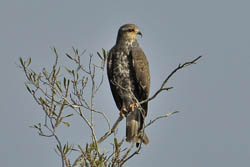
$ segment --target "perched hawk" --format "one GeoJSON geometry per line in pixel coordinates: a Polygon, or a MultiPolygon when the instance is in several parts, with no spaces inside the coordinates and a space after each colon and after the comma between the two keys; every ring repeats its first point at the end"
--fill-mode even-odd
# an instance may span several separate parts
{"type": "Polygon", "coordinates": [[[149,143],[149,140],[144,131],[139,135],[140,130],[143,128],[146,115],[147,115],[148,103],[143,103],[140,108],[139,102],[144,100],[148,98],[150,89],[150,79],[149,64],[146,57],[137,40],[137,36],[142,35],[137,26],[133,24],[127,24],[120,27],[117,38],[115,46],[110,50],[108,58],[107,67],[108,78],[113,96],[116,103],[117,107],[120,111],[121,116],[126,117],[126,140],[129,142],[136,142],[137,147],[142,141],[145,145],[149,143]]]}

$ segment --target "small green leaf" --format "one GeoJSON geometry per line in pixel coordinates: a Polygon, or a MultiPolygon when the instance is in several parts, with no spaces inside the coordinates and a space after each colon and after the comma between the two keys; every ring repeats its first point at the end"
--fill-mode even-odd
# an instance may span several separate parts
{"type": "MultiPolygon", "coordinates": [[[[56,128],[57,127],[60,125],[63,119],[63,117],[60,117],[57,121],[54,127],[56,128]]],[[[53,112],[52,112],[52,113],[56,114],[53,112]]]]}
{"type": "Polygon", "coordinates": [[[67,154],[70,150],[71,152],[71,149],[68,145],[67,143],[66,151],[65,149],[64,154],[67,154]]]}
{"type": "Polygon", "coordinates": [[[38,129],[38,126],[37,125],[33,125],[28,127],[38,129]]]}
{"type": "Polygon", "coordinates": [[[77,73],[77,81],[79,78],[79,73],[77,73]]]}
{"type": "Polygon", "coordinates": [[[26,83],[25,85],[26,87],[30,94],[31,93],[32,93],[28,85],[26,83]]]}
{"type": "Polygon", "coordinates": [[[45,68],[43,68],[43,74],[47,80],[48,78],[49,80],[49,76],[45,68]]]}
{"type": "Polygon", "coordinates": [[[70,123],[68,122],[63,122],[65,126],[66,125],[68,127],[70,127],[70,123]]]}
{"type": "Polygon", "coordinates": [[[77,149],[71,148],[72,151],[79,151],[77,149]]]}
{"type": "Polygon", "coordinates": [[[107,56],[107,51],[106,53],[105,49],[102,48],[102,49],[104,60],[106,60],[107,56]]]}
{"type": "Polygon", "coordinates": [[[53,111],[51,111],[52,115],[57,116],[55,117],[59,116],[53,111]]]}
{"type": "Polygon", "coordinates": [[[66,55],[69,59],[73,60],[72,56],[70,56],[67,52],[66,55]]]}
{"type": "Polygon", "coordinates": [[[64,118],[73,116],[73,114],[68,114],[70,115],[66,115],[64,118]]]}
{"type": "Polygon", "coordinates": [[[20,57],[19,59],[22,66],[24,67],[25,66],[24,63],[23,59],[20,57]]]}
{"type": "Polygon", "coordinates": [[[119,144],[117,138],[114,138],[114,140],[115,148],[118,149],[119,148],[119,144]]]}
{"type": "Polygon", "coordinates": [[[66,71],[70,74],[72,74],[72,70],[68,69],[70,68],[65,67],[66,71]]]}
{"type": "Polygon", "coordinates": [[[59,150],[60,153],[61,151],[61,147],[58,145],[56,145],[58,150],[59,150]]]}
{"type": "Polygon", "coordinates": [[[42,104],[46,104],[46,102],[42,99],[44,98],[40,97],[39,100],[42,104]]]}
{"type": "Polygon", "coordinates": [[[67,81],[65,77],[64,78],[64,86],[66,89],[66,81],[67,81]]]}
{"type": "Polygon", "coordinates": [[[56,75],[57,77],[60,72],[61,68],[59,67],[56,73],[56,75]]]}
{"type": "Polygon", "coordinates": [[[72,48],[74,52],[76,56],[77,54],[78,56],[78,49],[75,49],[73,46],[72,48]]]}
{"type": "Polygon", "coordinates": [[[69,87],[70,81],[69,79],[67,83],[67,89],[69,87]]]}
{"type": "Polygon", "coordinates": [[[83,149],[79,144],[78,147],[83,154],[84,152],[84,150],[83,149]]]}
{"type": "Polygon", "coordinates": [[[97,52],[97,54],[102,61],[103,59],[103,58],[99,52],[97,52]]]}
{"type": "Polygon", "coordinates": [[[36,79],[36,73],[33,73],[33,80],[35,83],[36,79]]]}
{"type": "Polygon", "coordinates": [[[27,66],[29,66],[30,65],[32,61],[31,58],[29,58],[27,66]]]}
{"type": "Polygon", "coordinates": [[[30,72],[28,76],[29,81],[32,81],[32,74],[30,72]]]}
{"type": "Polygon", "coordinates": [[[61,82],[60,81],[56,81],[56,85],[61,93],[62,93],[61,82]]]}
{"type": "Polygon", "coordinates": [[[40,80],[42,76],[40,72],[37,78],[38,82],[40,80]]]}
{"type": "Polygon", "coordinates": [[[57,57],[58,55],[58,53],[55,47],[53,49],[55,54],[56,54],[57,57]]]}

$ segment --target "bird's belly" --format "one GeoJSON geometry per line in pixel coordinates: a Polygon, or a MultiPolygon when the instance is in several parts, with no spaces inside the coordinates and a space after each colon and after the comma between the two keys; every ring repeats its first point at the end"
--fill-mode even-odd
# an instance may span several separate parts
{"type": "Polygon", "coordinates": [[[114,77],[114,84],[116,87],[117,93],[121,98],[123,100],[131,102],[133,101],[134,91],[135,88],[134,83],[133,75],[131,69],[132,64],[128,56],[122,55],[116,62],[115,60],[114,77]]]}

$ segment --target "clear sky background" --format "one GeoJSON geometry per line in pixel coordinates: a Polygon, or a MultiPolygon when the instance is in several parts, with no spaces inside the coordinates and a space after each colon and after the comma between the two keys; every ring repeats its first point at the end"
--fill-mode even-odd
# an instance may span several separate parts
{"type": "MultiPolygon", "coordinates": [[[[19,57],[32,57],[33,62],[32,67],[36,70],[51,66],[54,60],[53,53],[50,47],[55,46],[62,57],[67,52],[71,52],[72,45],[80,50],[87,49],[86,56],[91,53],[95,53],[103,48],[108,50],[114,45],[119,27],[126,23],[135,23],[141,30],[143,37],[139,41],[141,47],[147,55],[150,63],[152,82],[151,94],[155,92],[168,74],[179,64],[193,59],[200,55],[205,55],[199,62],[177,73],[171,80],[168,86],[175,86],[172,90],[161,95],[150,103],[149,112],[147,120],[151,120],[158,115],[178,110],[182,112],[164,120],[159,121],[147,129],[151,144],[143,148],[141,154],[131,160],[126,166],[135,167],[169,166],[174,167],[200,167],[223,166],[230,167],[250,165],[250,134],[249,130],[250,122],[250,32],[249,11],[250,1],[246,0],[235,1],[231,0],[173,0],[145,1],[127,0],[123,1],[115,0],[104,1],[64,0],[0,0],[0,74],[1,78],[0,95],[1,114],[0,119],[0,164],[5,167],[16,166],[35,167],[54,166],[60,166],[60,159],[53,150],[55,144],[54,140],[40,137],[35,130],[27,127],[42,120],[43,114],[27,91],[24,85],[25,80],[23,72],[16,66],[19,57]]],[[[107,77],[105,77],[104,83],[96,100],[96,108],[105,112],[114,121],[119,116],[109,88],[107,77]]],[[[81,122],[77,121],[71,127],[59,133],[64,140],[76,144],[83,144],[89,141],[89,133],[81,122]]],[[[119,128],[118,134],[121,138],[126,134],[124,121],[119,128]]],[[[99,126],[97,132],[100,137],[106,130],[106,127],[99,126]]]]}

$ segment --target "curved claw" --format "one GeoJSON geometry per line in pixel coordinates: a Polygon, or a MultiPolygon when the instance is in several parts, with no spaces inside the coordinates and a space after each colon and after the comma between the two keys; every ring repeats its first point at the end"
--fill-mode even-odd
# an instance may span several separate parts
{"type": "Polygon", "coordinates": [[[121,110],[120,111],[120,115],[122,118],[126,117],[126,115],[127,111],[125,106],[122,106],[121,110]]]}
{"type": "Polygon", "coordinates": [[[130,107],[132,112],[135,111],[135,107],[138,108],[139,106],[139,104],[137,103],[134,103],[130,104],[130,107]]]}

